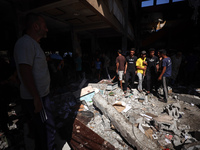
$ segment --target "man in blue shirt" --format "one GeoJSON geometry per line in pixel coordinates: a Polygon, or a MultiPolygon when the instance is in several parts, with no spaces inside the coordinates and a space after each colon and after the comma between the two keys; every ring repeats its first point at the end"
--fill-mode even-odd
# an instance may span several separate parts
{"type": "Polygon", "coordinates": [[[162,80],[163,90],[164,95],[164,99],[162,100],[160,100],[166,103],[167,103],[168,95],[168,83],[170,76],[171,78],[172,66],[171,60],[168,56],[167,58],[166,52],[167,51],[163,49],[159,51],[163,59],[162,63],[162,67],[163,67],[162,71],[158,79],[158,80],[162,80]]]}

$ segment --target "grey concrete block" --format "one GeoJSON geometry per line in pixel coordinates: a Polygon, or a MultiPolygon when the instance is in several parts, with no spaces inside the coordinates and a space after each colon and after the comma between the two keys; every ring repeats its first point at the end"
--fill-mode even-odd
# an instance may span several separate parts
{"type": "Polygon", "coordinates": [[[124,116],[115,109],[112,105],[108,104],[106,100],[98,93],[93,97],[94,105],[99,108],[106,117],[110,119],[111,123],[115,126],[116,130],[122,135],[127,142],[133,146],[134,146],[138,147],[136,148],[142,150],[152,149],[156,150],[159,149],[159,148],[157,144],[153,142],[148,140],[148,138],[139,131],[138,131],[139,129],[133,126],[132,125],[124,116]],[[134,131],[137,131],[140,136],[137,136],[141,139],[136,138],[134,131]],[[145,143],[146,145],[144,145],[144,141],[145,143]],[[146,147],[147,144],[148,147],[146,147]],[[135,128],[134,130],[132,129],[135,128]]]}
{"type": "Polygon", "coordinates": [[[180,94],[178,97],[179,100],[184,101],[190,103],[196,104],[200,104],[200,98],[196,96],[192,95],[184,94],[180,94]]]}

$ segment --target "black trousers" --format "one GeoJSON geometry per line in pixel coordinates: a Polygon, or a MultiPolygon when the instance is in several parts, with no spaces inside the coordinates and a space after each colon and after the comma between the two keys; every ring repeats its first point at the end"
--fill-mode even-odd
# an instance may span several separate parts
{"type": "Polygon", "coordinates": [[[168,87],[169,77],[162,77],[162,83],[164,96],[164,100],[166,100],[167,102],[168,96],[168,87]]]}
{"type": "Polygon", "coordinates": [[[51,103],[49,97],[49,95],[42,97],[43,105],[44,109],[45,107],[46,114],[48,119],[44,122],[43,122],[41,118],[40,113],[34,113],[35,108],[34,105],[34,100],[32,99],[23,99],[23,108],[25,113],[28,114],[31,120],[31,125],[32,125],[35,143],[35,150],[55,150],[54,144],[55,136],[55,125],[52,113],[51,107],[51,103]]]}
{"type": "Polygon", "coordinates": [[[130,85],[132,89],[134,87],[135,75],[135,70],[130,70],[132,71],[128,70],[126,71],[125,82],[124,89],[126,92],[128,84],[130,78],[131,76],[131,82],[130,85]]]}
{"type": "Polygon", "coordinates": [[[156,92],[157,90],[157,85],[156,87],[157,83],[157,74],[154,72],[147,72],[146,75],[146,85],[147,91],[151,91],[153,87],[154,85],[155,87],[156,92]]]}

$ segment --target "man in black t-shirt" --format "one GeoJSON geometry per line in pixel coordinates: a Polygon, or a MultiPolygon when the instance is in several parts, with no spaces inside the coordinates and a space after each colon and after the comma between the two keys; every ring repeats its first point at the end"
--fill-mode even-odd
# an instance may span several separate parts
{"type": "Polygon", "coordinates": [[[157,87],[155,86],[156,84],[157,74],[157,70],[159,61],[157,56],[153,55],[155,54],[155,49],[151,48],[150,50],[149,48],[149,54],[150,54],[148,58],[146,59],[147,63],[146,79],[147,83],[147,93],[151,93],[150,92],[152,89],[154,84],[155,88],[157,87]]]}
{"type": "Polygon", "coordinates": [[[137,58],[138,57],[134,56],[135,52],[135,48],[132,48],[130,51],[130,55],[126,57],[126,61],[125,70],[124,74],[126,74],[126,78],[124,88],[124,93],[126,93],[129,79],[131,76],[131,87],[132,89],[134,85],[135,75],[135,69],[136,71],[135,66],[135,64],[137,60],[137,58]]]}

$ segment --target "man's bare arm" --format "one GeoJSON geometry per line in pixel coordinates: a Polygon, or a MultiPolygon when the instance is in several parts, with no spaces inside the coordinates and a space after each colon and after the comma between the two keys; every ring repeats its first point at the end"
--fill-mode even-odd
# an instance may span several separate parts
{"type": "Polygon", "coordinates": [[[119,63],[116,63],[116,73],[118,73],[119,63]]]}
{"type": "Polygon", "coordinates": [[[164,67],[163,68],[163,69],[158,79],[159,80],[161,80],[163,75],[164,74],[166,70],[166,66],[164,67]]]}
{"type": "Polygon", "coordinates": [[[137,66],[137,69],[146,70],[146,68],[144,68],[137,66]]]}
{"type": "Polygon", "coordinates": [[[124,72],[126,75],[127,67],[128,63],[126,61],[125,68],[125,72],[124,72]]]}
{"type": "Polygon", "coordinates": [[[159,64],[156,65],[157,73],[159,69],[159,64]]]}

